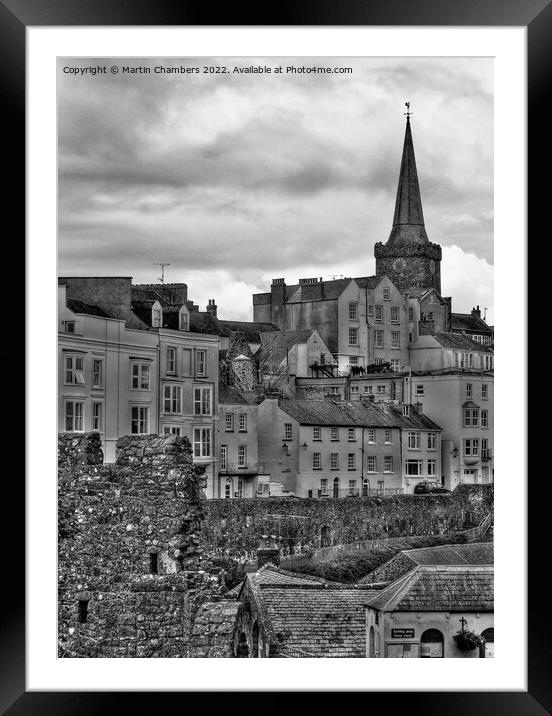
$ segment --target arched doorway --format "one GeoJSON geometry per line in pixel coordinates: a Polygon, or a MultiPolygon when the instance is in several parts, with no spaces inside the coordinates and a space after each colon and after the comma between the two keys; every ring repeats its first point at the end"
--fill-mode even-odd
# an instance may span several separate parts
{"type": "Polygon", "coordinates": [[[374,658],[375,656],[375,634],[373,626],[370,626],[369,635],[369,658],[374,658]]]}
{"type": "Polygon", "coordinates": [[[238,644],[236,650],[236,658],[249,658],[249,650],[246,636],[244,632],[241,632],[239,638],[238,644]]]}
{"type": "Polygon", "coordinates": [[[328,526],[323,526],[321,529],[321,547],[331,546],[331,528],[328,526]]]}
{"type": "Polygon", "coordinates": [[[424,631],[421,637],[420,650],[420,658],[444,658],[444,640],[442,632],[436,629],[429,629],[424,631]]]}
{"type": "Polygon", "coordinates": [[[226,478],[225,487],[225,493],[224,495],[225,499],[231,499],[233,496],[233,480],[230,476],[226,478]]]}
{"type": "Polygon", "coordinates": [[[339,496],[339,478],[335,477],[333,483],[333,498],[338,498],[339,496]]]}
{"type": "Polygon", "coordinates": [[[260,655],[259,650],[259,629],[258,624],[255,620],[252,631],[252,649],[251,658],[259,658],[260,655]]]}
{"type": "Polygon", "coordinates": [[[369,488],[370,482],[369,484],[369,479],[365,478],[363,479],[362,490],[362,496],[369,496],[369,488]]]}
{"type": "Polygon", "coordinates": [[[494,658],[494,628],[488,628],[482,632],[481,636],[485,639],[485,645],[481,650],[480,657],[485,658],[494,658]]]}

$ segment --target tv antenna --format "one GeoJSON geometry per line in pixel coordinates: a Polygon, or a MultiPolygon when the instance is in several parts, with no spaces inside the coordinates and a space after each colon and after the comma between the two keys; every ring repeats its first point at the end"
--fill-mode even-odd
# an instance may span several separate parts
{"type": "Polygon", "coordinates": [[[487,309],[488,311],[487,307],[483,307],[484,309],[484,319],[483,319],[486,323],[487,309]]]}
{"type": "Polygon", "coordinates": [[[164,277],[165,267],[170,265],[170,263],[166,262],[157,262],[153,264],[155,265],[159,265],[161,268],[161,277],[158,277],[158,281],[159,280],[161,284],[164,284],[164,277]]]}

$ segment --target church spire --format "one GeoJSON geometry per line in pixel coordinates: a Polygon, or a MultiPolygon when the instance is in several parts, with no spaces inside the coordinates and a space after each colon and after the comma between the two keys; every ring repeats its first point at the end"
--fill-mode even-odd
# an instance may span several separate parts
{"type": "Polygon", "coordinates": [[[402,158],[396,200],[393,225],[389,239],[388,245],[407,245],[427,243],[428,239],[425,229],[414,151],[410,122],[410,103],[407,101],[406,127],[402,158]]]}

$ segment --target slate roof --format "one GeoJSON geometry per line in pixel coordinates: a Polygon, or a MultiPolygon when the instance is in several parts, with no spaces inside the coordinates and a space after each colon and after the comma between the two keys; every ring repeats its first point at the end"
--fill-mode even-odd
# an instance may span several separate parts
{"type": "Polygon", "coordinates": [[[253,405],[258,404],[260,399],[256,393],[245,393],[232,386],[228,386],[220,382],[219,387],[219,404],[226,405],[253,405]]]}
{"type": "Polygon", "coordinates": [[[83,314],[107,318],[111,318],[112,316],[99,306],[74,299],[67,299],[66,302],[67,308],[76,314],[83,314]]]}
{"type": "Polygon", "coordinates": [[[367,606],[383,611],[402,612],[444,612],[488,612],[494,610],[494,567],[487,565],[454,566],[448,565],[433,566],[420,565],[377,593],[365,602],[367,606]]]}
{"type": "Polygon", "coordinates": [[[472,314],[451,313],[452,330],[457,330],[489,334],[493,333],[493,328],[487,324],[484,320],[477,316],[472,314]]]}
{"type": "Polygon", "coordinates": [[[384,427],[393,427],[397,425],[397,421],[390,414],[386,414],[382,408],[374,403],[336,401],[328,399],[324,400],[283,400],[279,402],[279,407],[298,422],[305,425],[353,426],[384,427]]]}
{"type": "Polygon", "coordinates": [[[350,278],[345,278],[328,281],[324,281],[311,284],[300,284],[286,287],[286,303],[304,302],[308,302],[328,300],[333,300],[337,299],[350,283],[354,279],[350,278]]]}
{"type": "Polygon", "coordinates": [[[374,403],[358,401],[351,402],[326,399],[324,400],[283,400],[278,404],[281,409],[300,424],[307,425],[348,426],[383,427],[392,427],[425,429],[439,431],[441,427],[411,405],[409,418],[402,415],[402,406],[394,406],[384,403],[374,403]]]}
{"type": "Polygon", "coordinates": [[[441,332],[437,332],[433,335],[440,345],[446,348],[476,352],[493,353],[493,350],[464,336],[450,333],[441,332]]]}
{"type": "Polygon", "coordinates": [[[318,584],[300,586],[290,585],[286,587],[269,584],[261,585],[256,595],[265,631],[272,635],[271,643],[276,643],[279,652],[298,652],[303,656],[335,658],[361,658],[365,656],[366,642],[364,605],[371,596],[376,594],[376,590],[353,588],[333,588],[318,584]]]}
{"type": "Polygon", "coordinates": [[[375,288],[383,280],[384,276],[370,276],[366,277],[359,277],[354,279],[358,285],[362,288],[366,288],[371,289],[375,288]]]}
{"type": "Polygon", "coordinates": [[[431,430],[438,431],[442,429],[440,426],[423,413],[419,411],[412,405],[409,406],[409,415],[407,416],[403,415],[402,411],[403,407],[402,405],[397,406],[388,404],[384,404],[383,409],[391,412],[403,428],[409,428],[431,430]]]}
{"type": "Polygon", "coordinates": [[[268,331],[261,334],[261,347],[259,350],[258,355],[264,369],[271,368],[275,370],[285,359],[290,349],[295,345],[307,342],[315,329],[304,329],[293,331],[268,331]]]}
{"type": "Polygon", "coordinates": [[[475,565],[492,565],[494,562],[494,546],[493,542],[455,544],[405,550],[402,553],[409,557],[415,563],[421,565],[460,565],[464,564],[475,565]]]}

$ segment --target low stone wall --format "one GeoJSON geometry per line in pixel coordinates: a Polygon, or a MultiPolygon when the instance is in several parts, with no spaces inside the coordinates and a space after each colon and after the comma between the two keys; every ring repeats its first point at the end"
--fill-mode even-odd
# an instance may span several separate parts
{"type": "Polygon", "coordinates": [[[223,591],[218,570],[210,570],[208,562],[202,559],[201,534],[205,500],[201,499],[202,476],[193,466],[190,444],[186,438],[171,436],[127,436],[118,440],[116,464],[98,464],[95,449],[97,434],[80,435],[75,443],[61,436],[58,476],[59,652],[62,657],[187,656],[192,623],[198,608],[204,602],[222,598],[223,591]]]}
{"type": "Polygon", "coordinates": [[[205,518],[202,534],[202,545],[208,554],[240,557],[244,560],[254,559],[257,545],[262,534],[271,534],[279,536],[283,554],[308,554],[324,546],[331,546],[356,542],[385,540],[389,538],[422,535],[438,535],[461,530],[477,525],[493,508],[493,485],[462,485],[451,494],[427,495],[402,495],[375,497],[346,498],[337,500],[278,498],[247,500],[208,500],[205,505],[205,518]]]}

